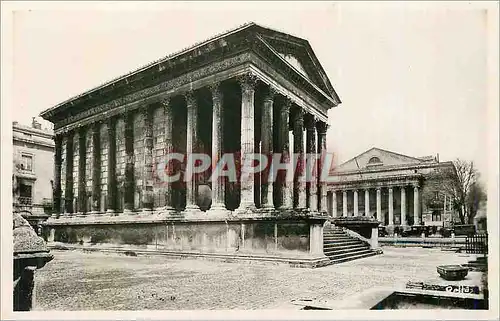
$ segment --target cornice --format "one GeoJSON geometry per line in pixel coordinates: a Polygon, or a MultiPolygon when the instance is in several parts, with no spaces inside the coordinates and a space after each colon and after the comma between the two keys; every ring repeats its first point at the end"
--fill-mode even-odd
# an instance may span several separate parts
{"type": "Polygon", "coordinates": [[[128,96],[150,90],[154,91],[157,87],[170,81],[177,75],[188,74],[195,68],[201,69],[208,64],[215,64],[222,59],[231,55],[235,56],[243,52],[251,52],[262,56],[266,62],[275,65],[275,69],[281,73],[285,73],[287,78],[293,82],[293,84],[317,99],[322,104],[331,107],[336,106],[339,102],[336,97],[332,97],[310,81],[283,59],[270,47],[265,42],[258,34],[259,27],[251,22],[234,30],[212,38],[206,41],[183,50],[179,53],[168,56],[128,74],[106,83],[61,103],[41,113],[42,117],[55,123],[66,117],[65,113],[80,109],[93,109],[98,106],[109,104],[118,100],[123,96],[128,96]],[[258,29],[248,28],[255,25],[258,29]]]}
{"type": "Polygon", "coordinates": [[[145,104],[156,102],[166,98],[182,94],[190,90],[195,90],[205,86],[209,83],[218,82],[236,77],[249,71],[253,72],[261,81],[275,87],[278,92],[285,96],[289,97],[299,106],[319,119],[327,121],[326,109],[320,104],[290,82],[285,77],[254,54],[247,52],[206,66],[155,86],[138,91],[66,118],[55,124],[55,134],[64,133],[97,120],[114,116],[124,112],[129,112],[145,104]]]}

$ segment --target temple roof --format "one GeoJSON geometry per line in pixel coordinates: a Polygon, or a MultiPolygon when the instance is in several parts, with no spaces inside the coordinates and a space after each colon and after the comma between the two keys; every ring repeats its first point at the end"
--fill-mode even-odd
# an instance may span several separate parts
{"type": "Polygon", "coordinates": [[[307,40],[285,33],[261,26],[251,22],[228,31],[168,55],[139,68],[62,102],[44,111],[40,114],[43,118],[52,121],[53,113],[81,103],[85,100],[101,94],[107,94],[117,88],[128,84],[138,79],[142,81],[148,74],[159,72],[174,65],[210,52],[214,47],[221,46],[229,36],[241,34],[245,42],[259,41],[271,50],[291,68],[304,77],[304,81],[308,82],[319,92],[337,104],[341,102],[307,40]]]}

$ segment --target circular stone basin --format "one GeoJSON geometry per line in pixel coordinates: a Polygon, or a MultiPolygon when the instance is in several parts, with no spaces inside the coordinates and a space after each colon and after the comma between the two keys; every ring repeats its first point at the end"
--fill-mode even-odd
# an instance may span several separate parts
{"type": "Polygon", "coordinates": [[[458,280],[462,280],[467,276],[468,272],[468,268],[460,265],[442,265],[444,266],[439,266],[437,267],[437,271],[443,279],[448,280],[454,280],[454,281],[458,280]]]}

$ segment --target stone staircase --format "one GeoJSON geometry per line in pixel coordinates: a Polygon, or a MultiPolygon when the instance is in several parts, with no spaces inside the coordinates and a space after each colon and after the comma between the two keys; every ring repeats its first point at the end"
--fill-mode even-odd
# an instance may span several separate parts
{"type": "Polygon", "coordinates": [[[324,249],[324,254],[331,260],[331,264],[335,264],[371,256],[378,254],[371,249],[369,244],[349,235],[348,233],[343,231],[342,228],[336,227],[333,225],[324,227],[323,237],[324,249]]]}

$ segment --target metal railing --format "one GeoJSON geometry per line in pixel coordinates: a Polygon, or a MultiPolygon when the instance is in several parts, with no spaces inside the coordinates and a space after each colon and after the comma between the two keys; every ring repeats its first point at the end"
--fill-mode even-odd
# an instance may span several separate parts
{"type": "Polygon", "coordinates": [[[32,198],[30,197],[18,197],[17,200],[18,200],[18,204],[21,205],[32,205],[32,198]]]}
{"type": "Polygon", "coordinates": [[[484,234],[480,234],[470,235],[466,237],[466,242],[465,246],[466,253],[471,254],[487,254],[488,252],[488,234],[486,233],[484,234]]]}

